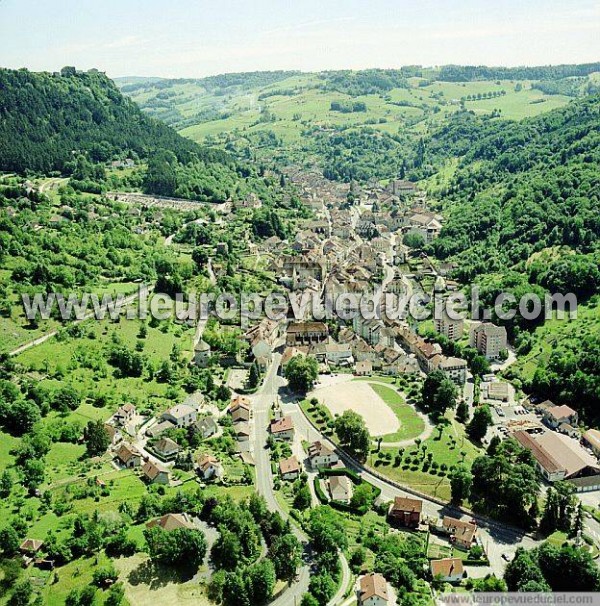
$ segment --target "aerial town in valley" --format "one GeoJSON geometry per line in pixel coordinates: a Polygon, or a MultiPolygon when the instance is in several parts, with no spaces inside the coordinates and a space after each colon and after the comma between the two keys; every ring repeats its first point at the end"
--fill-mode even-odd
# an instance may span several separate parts
{"type": "MultiPolygon", "coordinates": [[[[497,25],[457,4],[461,27],[437,30],[425,19],[409,29],[399,17],[399,3],[385,10],[320,3],[315,20],[298,22],[280,2],[259,28],[248,8],[188,2],[177,34],[156,36],[182,8],[147,0],[143,13],[127,1],[79,10],[77,38],[63,27],[71,17],[60,4],[26,13],[25,3],[0,2],[0,22],[27,22],[27,43],[13,43],[12,27],[0,36],[8,68],[0,67],[0,606],[439,606],[464,599],[477,605],[490,592],[499,602],[526,591],[534,601],[570,601],[571,592],[600,594],[600,151],[600,62],[570,63],[544,53],[544,64],[507,57],[504,37],[497,60],[513,67],[455,64],[421,65],[415,60],[395,69],[279,69],[296,37],[304,56],[312,35],[335,32],[368,54],[354,26],[380,15],[382,62],[399,27],[448,43],[480,18],[490,50],[497,25]],[[65,40],[44,58],[32,60],[30,47],[49,31],[65,40]],[[259,70],[266,39],[282,52],[266,71],[259,70]],[[117,24],[140,34],[118,39],[117,24]],[[383,36],[387,17],[397,28],[383,36]],[[56,72],[64,53],[71,63],[56,72]],[[247,27],[261,29],[258,43],[247,27]]],[[[549,9],[544,18],[558,18],[552,42],[572,29],[549,9]]],[[[529,32],[526,2],[514,10],[529,32]]],[[[335,46],[327,34],[318,49],[335,46]]],[[[346,64],[364,65],[362,54],[346,64]]]]}
{"type": "MultiPolygon", "coordinates": [[[[191,327],[190,370],[211,375],[215,382],[151,413],[147,405],[123,393],[120,405],[108,416],[94,415],[104,436],[84,477],[93,481],[91,493],[100,504],[123,481],[140,502],[141,513],[131,514],[149,542],[151,529],[168,533],[181,529],[204,533],[212,556],[203,578],[209,593],[224,530],[206,510],[205,490],[217,502],[228,495],[247,495],[254,486],[270,512],[288,520],[297,548],[295,569],[272,603],[289,605],[311,591],[311,574],[327,574],[336,579],[326,604],[392,605],[410,587],[425,604],[434,595],[462,588],[484,587],[494,591],[519,548],[536,549],[548,538],[537,531],[534,517],[526,525],[502,511],[502,498],[475,492],[490,479],[468,470],[483,457],[493,462],[506,440],[530,455],[527,490],[556,491],[578,527],[574,534],[557,519],[550,533],[596,552],[600,531],[589,495],[600,489],[600,430],[582,430],[578,413],[569,406],[525,395],[508,372],[518,358],[503,326],[466,317],[453,320],[446,312],[429,321],[388,317],[315,320],[308,309],[306,317],[258,318],[242,332],[230,333],[239,343],[234,354],[223,352],[211,318],[191,327]],[[331,533],[343,528],[344,540],[334,548],[336,575],[322,572],[318,558],[306,551],[315,539],[312,514],[327,507],[331,533]],[[398,581],[375,564],[382,547],[416,554],[417,570],[406,554],[406,580],[398,581]],[[166,500],[166,508],[153,501],[160,495],[166,500]],[[200,492],[191,500],[191,485],[200,492]]],[[[317,174],[290,170],[284,176],[312,216],[299,221],[294,238],[247,241],[247,266],[260,267],[289,296],[309,293],[321,300],[344,293],[391,293],[400,297],[419,293],[427,300],[445,300],[461,287],[448,276],[453,268],[425,255],[421,244],[436,239],[444,223],[423,189],[405,179],[362,186],[331,183],[317,174]]],[[[57,571],[55,539],[35,525],[19,546],[25,566],[57,571]]],[[[221,208],[221,224],[235,223],[237,212],[262,208],[260,198],[254,194],[221,208]]],[[[174,200],[116,194],[128,211],[168,207],[174,200]]],[[[219,258],[220,243],[205,248],[212,281],[219,280],[226,268],[219,258]]],[[[21,357],[45,344],[33,342],[16,352],[21,357]]],[[[135,604],[136,589],[126,580],[126,593],[135,604]]],[[[89,444],[94,423],[90,421],[82,439],[89,444]]],[[[67,480],[67,498],[79,481],[67,480]]]]}

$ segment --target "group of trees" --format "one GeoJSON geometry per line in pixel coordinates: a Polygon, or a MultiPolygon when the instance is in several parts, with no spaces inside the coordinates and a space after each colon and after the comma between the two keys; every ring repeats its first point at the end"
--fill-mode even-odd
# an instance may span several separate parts
{"type": "Polygon", "coordinates": [[[285,367],[285,376],[288,381],[290,388],[295,391],[302,393],[306,393],[312,389],[318,376],[318,364],[315,358],[307,356],[297,355],[292,358],[285,367]]]}
{"type": "Polygon", "coordinates": [[[476,509],[520,526],[533,527],[537,524],[538,508],[538,497],[540,489],[540,478],[536,463],[531,452],[523,448],[513,439],[507,439],[498,445],[494,444],[492,451],[476,458],[472,465],[471,472],[473,478],[470,493],[464,488],[465,480],[454,480],[457,491],[461,484],[456,500],[468,498],[476,509]]]}
{"type": "Polygon", "coordinates": [[[442,370],[435,370],[428,374],[423,384],[421,396],[421,400],[424,410],[436,418],[443,416],[446,410],[456,408],[458,390],[456,386],[447,376],[442,370]]]}
{"type": "Polygon", "coordinates": [[[370,449],[371,438],[363,417],[358,413],[352,410],[345,410],[342,414],[335,419],[335,430],[341,446],[354,457],[361,461],[366,460],[370,449]]]}
{"type": "Polygon", "coordinates": [[[211,551],[211,558],[218,571],[213,574],[209,588],[209,594],[212,599],[227,606],[252,606],[266,603],[271,597],[277,578],[289,582],[295,577],[297,569],[301,562],[302,546],[291,530],[289,522],[285,522],[279,514],[269,512],[263,498],[255,494],[248,501],[238,505],[230,499],[225,499],[220,502],[207,501],[202,514],[219,529],[219,536],[211,551]],[[261,539],[265,541],[267,548],[267,557],[260,558],[261,539]]]}
{"type": "Polygon", "coordinates": [[[111,80],[96,70],[81,72],[71,68],[64,68],[59,74],[33,73],[26,70],[0,69],[0,89],[2,93],[3,118],[0,127],[0,169],[21,172],[28,170],[45,172],[69,170],[72,150],[79,150],[88,154],[93,162],[105,162],[129,150],[143,157],[149,150],[158,148],[171,149],[182,161],[201,149],[198,145],[182,137],[169,127],[144,115],[133,102],[122,96],[111,80]]]}
{"type": "Polygon", "coordinates": [[[529,551],[519,546],[513,559],[507,566],[504,577],[509,591],[532,592],[542,591],[547,592],[596,592],[600,590],[600,572],[589,551],[566,543],[559,547],[545,542],[538,548],[529,551]]]}

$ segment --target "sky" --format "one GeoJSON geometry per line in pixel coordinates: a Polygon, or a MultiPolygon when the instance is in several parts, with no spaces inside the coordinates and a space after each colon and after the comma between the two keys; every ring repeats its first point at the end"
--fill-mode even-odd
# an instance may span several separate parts
{"type": "Polygon", "coordinates": [[[541,65],[600,61],[600,0],[341,0],[118,0],[0,0],[0,63],[2,67],[55,71],[68,64],[81,69],[97,68],[112,76],[200,77],[229,72],[286,69],[313,71],[332,69],[391,68],[417,64],[427,66],[447,64],[490,65],[541,65]]]}

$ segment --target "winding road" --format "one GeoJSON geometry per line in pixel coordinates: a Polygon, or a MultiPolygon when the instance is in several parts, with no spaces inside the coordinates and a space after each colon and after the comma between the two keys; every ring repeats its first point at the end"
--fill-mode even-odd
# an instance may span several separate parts
{"type": "MultiPolygon", "coordinates": [[[[265,376],[262,386],[253,397],[254,425],[253,441],[257,491],[265,498],[268,507],[271,511],[278,512],[285,518],[289,517],[277,500],[273,486],[273,479],[269,451],[266,447],[271,406],[276,400],[279,389],[286,383],[278,374],[281,357],[280,353],[274,353],[272,361],[265,376]]],[[[307,535],[292,522],[293,531],[301,542],[305,545],[304,562],[299,571],[296,581],[289,586],[281,595],[271,602],[271,606],[299,606],[303,594],[307,592],[310,580],[310,570],[311,556],[307,535]]],[[[336,606],[342,602],[351,578],[351,573],[344,555],[340,552],[340,559],[342,574],[342,578],[337,592],[330,601],[328,606],[336,606]]]]}

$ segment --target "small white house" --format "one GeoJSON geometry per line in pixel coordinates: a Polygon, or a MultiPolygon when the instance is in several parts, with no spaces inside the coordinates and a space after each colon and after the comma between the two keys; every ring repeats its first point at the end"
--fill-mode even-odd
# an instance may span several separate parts
{"type": "Polygon", "coordinates": [[[433,578],[438,578],[444,582],[453,583],[459,583],[464,577],[463,561],[459,558],[445,558],[438,560],[432,560],[430,564],[431,572],[433,578]]]}
{"type": "Polygon", "coordinates": [[[346,475],[340,475],[338,476],[331,476],[329,479],[329,491],[332,500],[344,503],[349,503],[353,494],[353,485],[351,480],[346,475]]]}
{"type": "Polygon", "coordinates": [[[339,456],[335,452],[319,441],[316,441],[309,446],[308,453],[311,465],[314,469],[321,467],[330,467],[339,461],[339,456]]]}
{"type": "Polygon", "coordinates": [[[358,595],[358,602],[360,606],[388,606],[390,599],[387,581],[381,574],[375,573],[371,573],[363,576],[360,580],[358,595]]]}
{"type": "Polygon", "coordinates": [[[163,419],[172,423],[177,427],[187,427],[195,423],[197,419],[197,410],[186,404],[179,404],[165,411],[162,416],[163,419]]]}
{"type": "Polygon", "coordinates": [[[217,458],[211,455],[204,454],[198,460],[197,469],[200,476],[205,480],[222,477],[223,473],[223,469],[221,464],[217,458]]]}
{"type": "Polygon", "coordinates": [[[295,455],[290,457],[279,462],[279,469],[280,475],[283,480],[293,480],[297,479],[301,472],[301,467],[295,455]]]}

